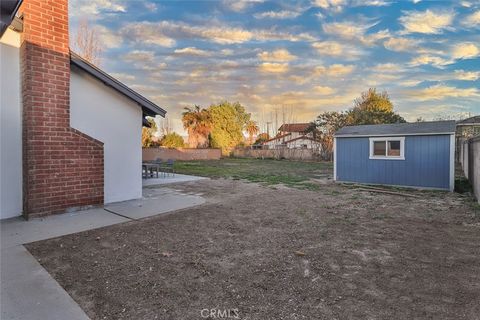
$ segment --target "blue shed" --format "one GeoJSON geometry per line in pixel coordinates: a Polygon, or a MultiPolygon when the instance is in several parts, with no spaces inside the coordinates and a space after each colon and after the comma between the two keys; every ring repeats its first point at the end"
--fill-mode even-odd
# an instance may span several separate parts
{"type": "Polygon", "coordinates": [[[350,182],[370,184],[392,185],[419,188],[441,189],[454,191],[454,177],[455,121],[435,121],[433,122],[348,126],[340,129],[335,133],[334,142],[334,180],[342,182],[350,182]]]}

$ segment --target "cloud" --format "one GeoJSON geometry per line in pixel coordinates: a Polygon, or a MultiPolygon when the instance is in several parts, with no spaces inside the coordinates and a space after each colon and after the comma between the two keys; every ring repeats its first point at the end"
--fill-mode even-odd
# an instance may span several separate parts
{"type": "Polygon", "coordinates": [[[419,101],[439,100],[443,100],[449,98],[465,98],[480,97],[479,89],[475,88],[464,88],[466,89],[442,85],[435,85],[423,89],[407,91],[406,95],[419,101]]]}
{"type": "Polygon", "coordinates": [[[114,33],[109,29],[104,26],[100,25],[96,25],[92,27],[97,31],[98,38],[100,43],[106,48],[116,48],[120,46],[122,42],[122,38],[117,34],[114,33]]]}
{"type": "Polygon", "coordinates": [[[258,54],[258,56],[261,60],[265,61],[286,62],[296,59],[296,56],[292,55],[288,50],[284,49],[279,49],[271,52],[265,51],[264,51],[258,54]]]}
{"type": "Polygon", "coordinates": [[[137,78],[133,75],[124,73],[110,73],[111,76],[123,82],[131,82],[135,80],[137,78]]]}
{"type": "Polygon", "coordinates": [[[255,30],[251,33],[253,33],[253,39],[260,41],[289,41],[293,42],[302,41],[312,41],[316,39],[308,33],[290,33],[278,31],[274,29],[270,30],[255,30]]]}
{"type": "Polygon", "coordinates": [[[320,54],[334,56],[341,56],[345,54],[346,54],[344,46],[340,43],[335,41],[324,41],[322,42],[317,42],[312,44],[312,47],[316,49],[320,54]]]}
{"type": "Polygon", "coordinates": [[[263,0],[224,0],[223,2],[226,7],[233,11],[240,12],[244,11],[244,10],[253,5],[257,3],[261,3],[265,1],[263,0]]]}
{"type": "Polygon", "coordinates": [[[166,47],[171,47],[175,45],[177,40],[184,40],[199,39],[220,44],[237,44],[255,40],[260,41],[268,41],[277,40],[292,41],[311,40],[312,36],[304,33],[294,34],[287,33],[274,30],[248,30],[236,27],[232,27],[223,25],[195,26],[179,22],[162,21],[157,23],[149,22],[141,22],[128,24],[122,28],[121,32],[126,38],[137,42],[142,41],[148,44],[155,44],[166,47]]]}
{"type": "Polygon", "coordinates": [[[467,42],[468,43],[461,43],[456,45],[452,47],[452,57],[455,59],[467,59],[474,58],[480,55],[480,50],[475,44],[467,42]]]}
{"type": "Polygon", "coordinates": [[[392,4],[392,2],[391,1],[379,0],[355,0],[357,1],[353,1],[352,5],[355,6],[388,6],[392,4]]]}
{"type": "Polygon", "coordinates": [[[463,25],[467,27],[478,27],[480,24],[480,10],[477,10],[477,11],[470,15],[465,18],[462,22],[463,25]]]}
{"type": "Polygon", "coordinates": [[[343,38],[348,39],[359,38],[364,35],[367,30],[372,27],[378,23],[368,24],[364,24],[360,22],[334,22],[330,23],[325,23],[321,26],[325,33],[330,34],[337,35],[343,38]]]}
{"type": "Polygon", "coordinates": [[[409,64],[412,66],[427,65],[432,65],[438,67],[442,67],[449,64],[455,62],[450,59],[446,59],[438,56],[435,56],[427,54],[423,54],[419,56],[412,59],[409,64]]]}
{"type": "Polygon", "coordinates": [[[436,34],[442,33],[443,30],[449,28],[453,21],[455,14],[452,12],[447,12],[433,11],[429,9],[423,12],[413,11],[405,12],[405,15],[399,18],[400,23],[402,24],[404,28],[403,33],[413,33],[436,34]]]}
{"type": "Polygon", "coordinates": [[[333,94],[336,90],[330,87],[326,86],[315,86],[313,89],[315,93],[317,93],[321,95],[329,95],[333,94]]]}
{"type": "Polygon", "coordinates": [[[365,53],[357,46],[356,46],[335,41],[324,41],[322,42],[318,42],[312,43],[312,47],[321,55],[336,57],[340,57],[346,60],[355,60],[359,58],[359,57],[365,53]]]}
{"type": "Polygon", "coordinates": [[[288,71],[289,69],[288,63],[276,63],[264,62],[259,65],[259,69],[261,72],[268,73],[284,73],[288,71]]]}
{"type": "Polygon", "coordinates": [[[282,10],[280,11],[271,11],[259,13],[254,14],[254,17],[258,19],[266,18],[275,19],[292,19],[298,17],[301,13],[296,11],[286,10],[282,10]]]}
{"type": "Polygon", "coordinates": [[[438,51],[434,54],[427,53],[432,50],[422,49],[417,52],[427,52],[416,57],[411,60],[409,66],[430,65],[441,68],[442,67],[456,62],[456,60],[463,59],[471,59],[480,56],[480,49],[475,44],[468,42],[463,43],[459,43],[455,45],[451,46],[448,52],[438,51]]]}
{"type": "Polygon", "coordinates": [[[421,80],[411,79],[407,79],[409,80],[404,80],[398,83],[402,86],[405,87],[414,87],[423,82],[421,80]]]}
{"type": "Polygon", "coordinates": [[[162,31],[161,25],[167,23],[168,26],[168,22],[155,23],[147,22],[139,22],[137,23],[132,23],[128,24],[124,27],[120,31],[123,36],[135,42],[143,42],[147,44],[153,44],[158,45],[164,47],[172,47],[177,43],[174,39],[165,35],[162,31]]]}
{"type": "Polygon", "coordinates": [[[122,56],[122,59],[128,62],[138,63],[140,62],[147,63],[151,63],[154,61],[155,55],[153,51],[134,50],[134,51],[128,53],[122,56]]]}
{"type": "Polygon", "coordinates": [[[372,71],[379,73],[379,74],[384,73],[397,73],[402,72],[405,70],[404,69],[401,65],[394,63],[384,63],[382,64],[378,64],[372,67],[372,71]]]}
{"type": "Polygon", "coordinates": [[[157,12],[158,9],[157,4],[156,4],[152,2],[145,2],[144,5],[147,10],[151,12],[157,12]]]}
{"type": "Polygon", "coordinates": [[[479,79],[480,77],[480,71],[469,71],[459,70],[455,70],[454,73],[454,78],[458,80],[471,81],[475,81],[479,79]]]}
{"type": "Polygon", "coordinates": [[[184,47],[186,48],[179,49],[175,49],[174,51],[175,55],[188,56],[209,56],[210,54],[210,52],[200,49],[193,47],[184,47]]]}
{"type": "Polygon", "coordinates": [[[313,6],[323,8],[321,9],[328,10],[334,12],[341,12],[348,4],[352,7],[371,6],[387,6],[391,4],[391,1],[381,0],[314,0],[312,3],[313,6]]]}
{"type": "Polygon", "coordinates": [[[418,44],[418,40],[411,39],[409,38],[396,37],[392,37],[382,43],[386,49],[387,49],[391,51],[402,52],[410,52],[416,48],[418,44]]]}
{"type": "Polygon", "coordinates": [[[314,75],[319,76],[335,77],[339,77],[347,75],[351,73],[355,70],[355,66],[353,65],[333,64],[327,67],[323,66],[318,66],[314,68],[314,75]]]}
{"type": "Polygon", "coordinates": [[[235,52],[231,49],[222,49],[220,52],[224,55],[228,56],[233,54],[235,52]]]}
{"type": "Polygon", "coordinates": [[[311,4],[314,6],[322,8],[322,9],[331,10],[335,12],[339,12],[342,11],[343,7],[346,3],[346,1],[344,0],[316,0],[311,4]]]}
{"type": "Polygon", "coordinates": [[[74,13],[76,12],[80,15],[84,15],[93,16],[98,15],[102,13],[113,13],[126,12],[126,8],[122,1],[104,0],[80,0],[73,3],[72,6],[75,10],[69,10],[74,13]]]}
{"type": "Polygon", "coordinates": [[[379,40],[386,38],[390,36],[389,30],[382,30],[376,33],[366,34],[367,31],[379,22],[368,23],[360,21],[351,22],[347,21],[345,22],[340,22],[324,23],[322,26],[323,31],[327,34],[334,35],[344,39],[351,40],[356,40],[362,43],[362,44],[370,46],[374,44],[379,40]]]}

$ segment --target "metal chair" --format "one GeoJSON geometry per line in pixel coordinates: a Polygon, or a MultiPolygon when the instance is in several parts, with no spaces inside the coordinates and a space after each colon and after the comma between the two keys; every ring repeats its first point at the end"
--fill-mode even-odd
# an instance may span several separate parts
{"type": "Polygon", "coordinates": [[[168,174],[170,171],[174,177],[175,176],[175,172],[174,167],[175,160],[171,159],[168,159],[166,162],[164,167],[163,168],[165,169],[165,173],[168,174]]]}
{"type": "MultiPolygon", "coordinates": [[[[165,176],[165,172],[160,169],[162,169],[163,161],[161,158],[157,158],[151,162],[157,165],[157,172],[161,172],[163,176],[165,176]]],[[[158,178],[158,173],[157,176],[158,178]]]]}

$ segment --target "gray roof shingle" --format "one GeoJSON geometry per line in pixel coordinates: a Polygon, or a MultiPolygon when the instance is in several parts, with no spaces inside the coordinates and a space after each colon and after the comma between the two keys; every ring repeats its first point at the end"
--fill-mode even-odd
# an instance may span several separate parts
{"type": "Polygon", "coordinates": [[[418,135],[446,133],[455,133],[456,125],[456,121],[433,121],[431,122],[401,123],[391,124],[368,125],[350,126],[344,127],[338,130],[334,135],[338,137],[345,136],[377,136],[400,135],[418,135]]]}

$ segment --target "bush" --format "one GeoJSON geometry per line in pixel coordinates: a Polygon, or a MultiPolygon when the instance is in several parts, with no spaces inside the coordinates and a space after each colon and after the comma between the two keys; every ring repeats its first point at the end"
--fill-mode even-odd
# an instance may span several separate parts
{"type": "Polygon", "coordinates": [[[160,141],[160,145],[167,148],[181,148],[185,145],[183,137],[182,137],[178,134],[174,132],[165,135],[160,141]]]}

